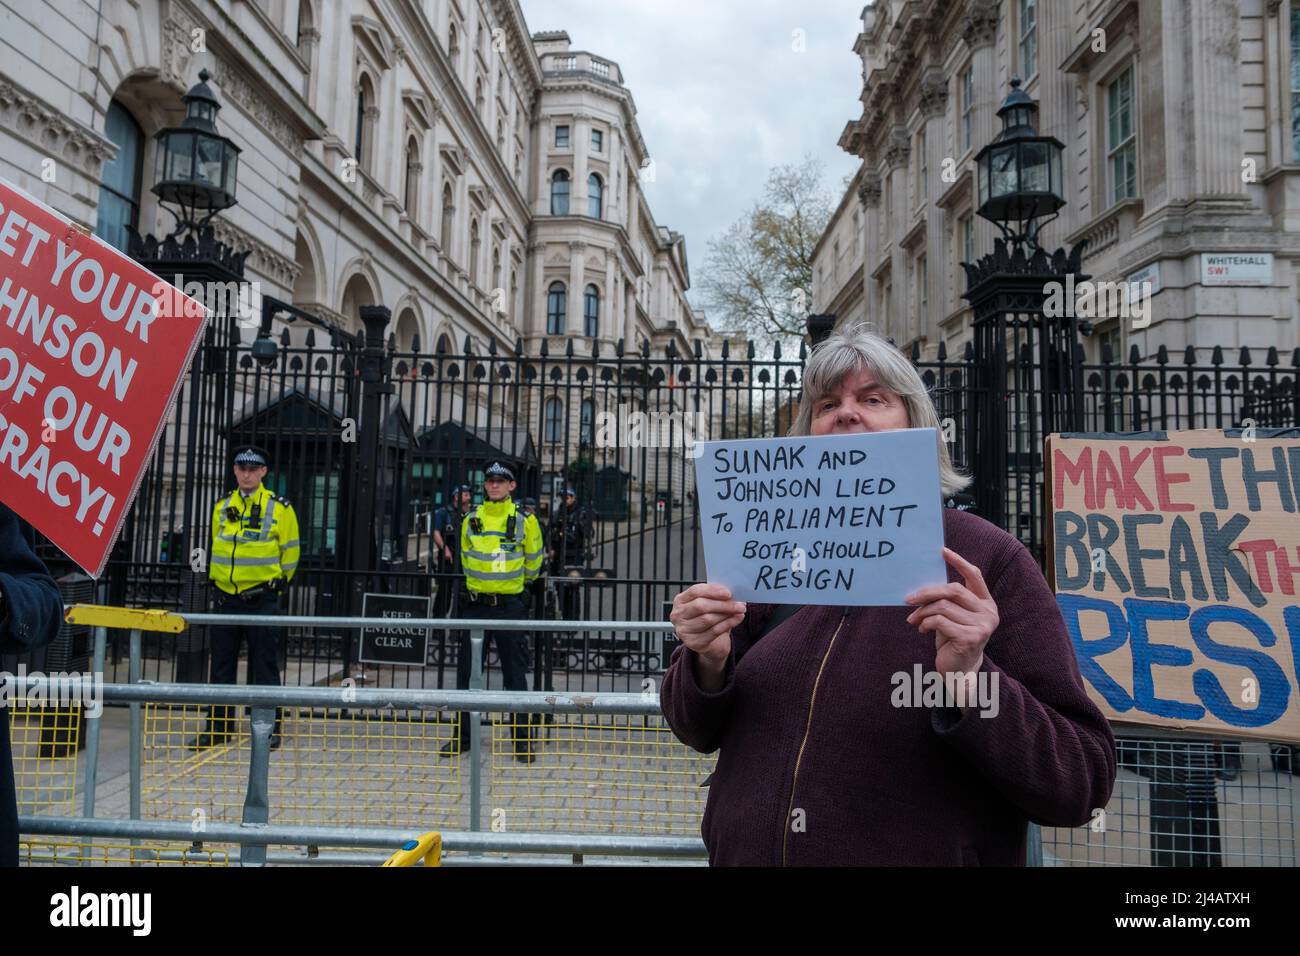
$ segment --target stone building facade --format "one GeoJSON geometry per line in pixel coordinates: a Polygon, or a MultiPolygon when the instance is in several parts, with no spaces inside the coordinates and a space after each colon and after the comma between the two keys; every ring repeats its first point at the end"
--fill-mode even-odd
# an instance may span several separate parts
{"type": "MultiPolygon", "coordinates": [[[[970,310],[961,298],[966,278],[959,264],[991,251],[996,228],[976,215],[975,156],[1001,129],[996,113],[1015,75],[1039,105],[1038,130],[1065,143],[1063,166],[1066,205],[1041,234],[1046,249],[1088,240],[1082,267],[1094,280],[1151,284],[1149,324],[1140,316],[1111,313],[1091,318],[1095,331],[1084,344],[1090,361],[1098,361],[1102,341],[1127,356],[1132,345],[1145,357],[1163,345],[1177,355],[1186,345],[1292,349],[1297,346],[1300,251],[1300,96],[1292,77],[1300,74],[1300,3],[1295,0],[945,0],[877,0],[863,10],[863,28],[852,47],[863,65],[862,113],[846,124],[839,145],[862,160],[856,188],[859,206],[846,200],[829,231],[839,233],[860,209],[866,315],[902,346],[918,342],[929,356],[942,340],[952,347],[970,338],[970,310]]],[[[824,306],[842,292],[838,287],[816,300],[824,306]]]]}
{"type": "MultiPolygon", "coordinates": [[[[546,340],[551,353],[610,354],[621,338],[630,351],[647,342],[658,356],[670,342],[682,353],[716,356],[722,340],[685,298],[690,279],[684,237],[656,222],[641,186],[655,169],[616,61],[574,48],[563,31],[531,34],[516,0],[0,0],[0,175],[121,248],[126,246],[126,226],[163,236],[173,223],[149,189],[155,178],[154,133],[184,117],[181,97],[205,67],[221,106],[219,130],[241,148],[237,205],[213,220],[220,239],[249,254],[245,275],[262,289],[345,328],[360,329],[358,307],[374,302],[391,308],[398,349],[486,352],[489,341],[507,358],[521,339],[530,355],[546,340]]],[[[587,410],[564,406],[536,441],[550,470],[561,468],[566,440],[576,446],[587,410]]],[[[443,415],[472,420],[478,413],[450,394],[443,415]]],[[[518,414],[527,423],[557,411],[525,407],[518,414]]],[[[301,323],[289,328],[296,341],[306,334],[301,323]]]]}
{"type": "Polygon", "coordinates": [[[864,213],[860,192],[864,171],[859,167],[846,189],[813,251],[812,312],[816,314],[834,314],[840,324],[854,324],[867,319],[864,281],[865,245],[864,213]]]}

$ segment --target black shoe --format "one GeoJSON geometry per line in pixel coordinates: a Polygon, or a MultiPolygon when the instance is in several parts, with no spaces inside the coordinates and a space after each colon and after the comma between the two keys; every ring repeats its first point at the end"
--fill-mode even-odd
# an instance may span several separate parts
{"type": "Polygon", "coordinates": [[[515,758],[518,762],[525,763],[531,763],[536,760],[536,756],[530,751],[516,751],[515,758]]]}
{"type": "Polygon", "coordinates": [[[461,755],[469,751],[469,743],[453,740],[443,746],[439,751],[440,756],[448,757],[461,755]]]}
{"type": "Polygon", "coordinates": [[[1220,779],[1227,782],[1235,781],[1239,775],[1239,769],[1231,767],[1226,767],[1216,771],[1216,776],[1220,779]]]}
{"type": "Polygon", "coordinates": [[[196,751],[208,749],[226,743],[229,739],[229,735],[221,734],[216,734],[209,732],[203,732],[196,738],[190,741],[187,748],[192,751],[196,751]]]}
{"type": "Polygon", "coordinates": [[[272,734],[269,741],[269,749],[273,751],[280,749],[282,743],[282,739],[281,735],[277,733],[278,734],[272,734]]]}

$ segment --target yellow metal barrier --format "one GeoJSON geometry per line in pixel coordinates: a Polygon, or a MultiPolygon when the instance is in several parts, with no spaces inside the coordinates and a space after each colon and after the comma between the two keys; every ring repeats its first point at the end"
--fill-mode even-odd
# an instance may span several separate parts
{"type": "Polygon", "coordinates": [[[214,866],[226,867],[230,865],[229,852],[223,849],[214,849],[159,845],[133,846],[127,844],[86,842],[73,843],[33,840],[24,840],[19,843],[21,863],[28,866],[86,865],[99,866],[214,866]]]}
{"type": "Polygon", "coordinates": [[[131,630],[154,631],[172,633],[182,633],[188,626],[184,617],[178,614],[162,610],[141,609],[81,604],[73,604],[65,610],[65,621],[70,624],[131,630]]]}
{"type": "Polygon", "coordinates": [[[495,714],[489,754],[489,815],[491,828],[513,832],[552,832],[690,836],[698,834],[708,790],[701,785],[715,765],[716,756],[696,753],[678,741],[661,716],[576,714],[555,714],[550,723],[541,722],[540,715],[533,715],[533,738],[527,763],[519,759],[526,715],[495,714]]]}
{"type": "MultiPolygon", "coordinates": [[[[464,826],[467,762],[440,756],[440,749],[458,738],[452,716],[420,711],[398,712],[318,710],[306,708],[283,708],[280,748],[271,753],[268,783],[271,822],[290,825],[363,825],[420,826],[432,823],[445,829],[464,826]]],[[[207,727],[207,707],[176,704],[144,704],[142,805],[144,817],[152,819],[240,823],[246,793],[252,729],[243,707],[232,707],[227,716],[218,715],[215,746],[195,751],[189,747],[207,727]]]]}
{"type": "MultiPolygon", "coordinates": [[[[495,829],[625,834],[696,835],[708,791],[700,786],[714,766],[714,757],[695,753],[675,739],[661,716],[583,714],[533,715],[533,739],[526,763],[517,759],[511,714],[496,714],[485,740],[484,824],[495,829]]],[[[271,756],[268,784],[271,822],[293,825],[362,825],[466,827],[469,758],[440,751],[458,739],[456,715],[431,712],[284,707],[280,746],[271,756]]],[[[246,794],[252,730],[244,707],[218,708],[216,745],[193,751],[189,745],[209,727],[207,706],[145,703],[143,709],[142,816],[153,819],[239,823],[246,794]]],[[[68,622],[113,628],[181,633],[188,625],[182,615],[163,611],[73,604],[66,612],[68,622]]],[[[59,803],[47,798],[45,806],[70,806],[76,776],[59,803]]],[[[34,798],[23,804],[26,812],[41,812],[34,798]]]]}
{"type": "MultiPolygon", "coordinates": [[[[499,713],[484,731],[484,827],[515,831],[694,836],[709,792],[700,785],[714,767],[715,756],[697,754],[677,741],[661,717],[582,714],[554,715],[552,723],[534,723],[530,763],[516,759],[512,715],[499,713]]],[[[271,822],[293,825],[374,825],[460,829],[467,827],[469,757],[442,755],[442,748],[458,739],[453,714],[326,710],[284,708],[280,748],[271,754],[268,786],[271,822]]],[[[230,735],[209,749],[191,750],[188,745],[206,728],[207,708],[181,704],[145,704],[144,713],[143,815],[150,819],[238,823],[243,815],[252,726],[240,706],[216,728],[230,735]]]]}
{"type": "Polygon", "coordinates": [[[11,712],[10,730],[18,813],[25,814],[73,815],[78,766],[78,750],[82,725],[82,709],[80,705],[25,705],[16,706],[11,712]]]}
{"type": "Polygon", "coordinates": [[[442,844],[441,833],[434,831],[423,834],[418,840],[407,841],[401,848],[380,865],[386,867],[411,867],[422,859],[425,867],[440,867],[442,844]]]}

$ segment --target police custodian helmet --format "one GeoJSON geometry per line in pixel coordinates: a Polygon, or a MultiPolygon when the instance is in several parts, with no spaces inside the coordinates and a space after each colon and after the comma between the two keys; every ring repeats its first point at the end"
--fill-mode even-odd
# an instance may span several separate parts
{"type": "Polygon", "coordinates": [[[233,460],[234,465],[269,466],[269,454],[262,448],[252,445],[241,445],[236,448],[233,460]]]}

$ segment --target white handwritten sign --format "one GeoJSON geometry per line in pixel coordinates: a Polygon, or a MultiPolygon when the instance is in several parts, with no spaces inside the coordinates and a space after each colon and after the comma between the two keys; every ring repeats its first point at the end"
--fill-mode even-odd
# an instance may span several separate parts
{"type": "Polygon", "coordinates": [[[938,469],[937,436],[935,429],[908,429],[851,435],[701,442],[695,467],[708,582],[726,584],[735,599],[765,603],[866,606],[905,604],[903,597],[920,587],[948,580],[942,555],[943,526],[938,469]]]}

